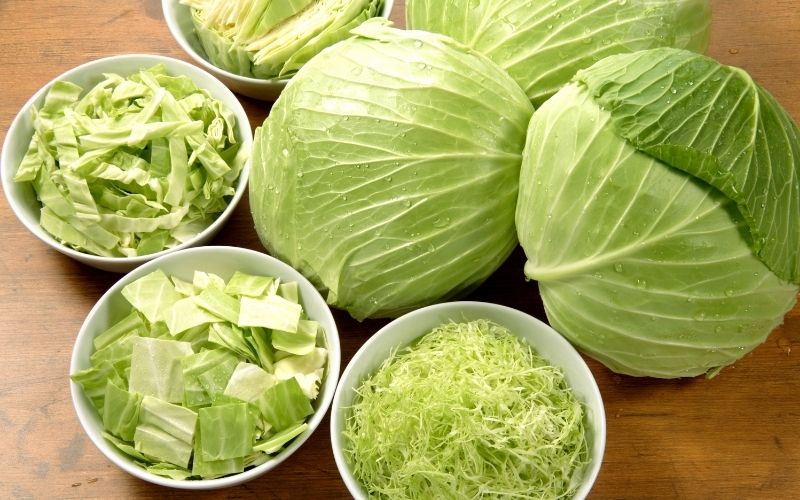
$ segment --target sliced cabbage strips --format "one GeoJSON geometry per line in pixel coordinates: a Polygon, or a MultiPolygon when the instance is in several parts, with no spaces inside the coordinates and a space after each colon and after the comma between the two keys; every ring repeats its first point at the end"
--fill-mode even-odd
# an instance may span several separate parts
{"type": "MultiPolygon", "coordinates": [[[[574,344],[615,371],[631,375],[670,378],[703,374],[713,375],[763,342],[794,304],[799,287],[776,276],[757,255],[748,224],[732,199],[702,180],[644,152],[620,135],[616,113],[603,105],[581,79],[603,70],[603,61],[574,83],[568,85],[542,106],[531,120],[523,163],[516,219],[520,240],[527,256],[525,276],[539,281],[539,287],[550,323],[574,344]]],[[[674,97],[670,84],[682,89],[689,84],[674,72],[629,82],[647,97],[649,84],[674,97]]],[[[636,56],[655,64],[662,52],[652,51],[636,56]]],[[[620,110],[629,110],[625,96],[614,104],[620,110]]],[[[779,134],[776,153],[784,148],[779,134]]],[[[690,108],[703,115],[705,107],[690,108]]],[[[720,86],[717,93],[724,94],[727,88],[720,86]]],[[[688,124],[693,114],[683,114],[688,124]]],[[[597,88],[611,89],[610,83],[597,88]]]]}
{"type": "Polygon", "coordinates": [[[513,222],[521,157],[527,125],[534,108],[513,80],[490,60],[445,36],[425,32],[396,30],[376,21],[360,25],[353,37],[319,54],[293,78],[256,134],[250,202],[258,234],[269,251],[301,271],[327,295],[328,303],[346,310],[357,319],[395,316],[430,303],[464,294],[482,282],[505,260],[517,243],[513,222]]]}
{"type": "Polygon", "coordinates": [[[572,78],[576,71],[590,66],[595,62],[610,55],[660,47],[676,47],[702,52],[707,47],[711,15],[709,0],[406,0],[406,23],[409,29],[419,29],[446,34],[485,54],[508,72],[520,85],[537,106],[552,95],[572,78]]]}
{"type": "Polygon", "coordinates": [[[163,64],[128,75],[104,74],[103,80],[87,91],[70,82],[58,81],[48,90],[43,107],[32,110],[34,131],[26,153],[14,176],[16,182],[29,183],[41,205],[39,225],[59,242],[80,252],[107,257],[131,257],[151,254],[183,244],[207,228],[228,205],[250,152],[241,146],[241,134],[234,113],[185,76],[168,74],[163,64]]]}
{"type": "Polygon", "coordinates": [[[383,0],[180,0],[184,4],[190,6],[196,34],[209,60],[218,67],[243,76],[268,79],[289,77],[321,50],[349,36],[349,31],[363,22],[377,15],[383,4],[383,0]]]}

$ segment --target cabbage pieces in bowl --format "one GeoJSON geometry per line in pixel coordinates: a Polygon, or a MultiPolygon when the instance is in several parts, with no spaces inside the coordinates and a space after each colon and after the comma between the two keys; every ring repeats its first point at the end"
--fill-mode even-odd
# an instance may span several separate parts
{"type": "Polygon", "coordinates": [[[191,15],[197,36],[210,62],[220,68],[242,76],[269,79],[290,77],[309,60],[323,49],[350,36],[350,30],[378,14],[383,4],[383,0],[180,0],[191,8],[191,15]]]}
{"type": "Polygon", "coordinates": [[[105,257],[132,257],[151,254],[186,243],[207,228],[228,205],[250,152],[243,148],[236,136],[236,117],[224,104],[196,86],[188,76],[170,76],[162,64],[125,77],[110,73],[86,93],[78,85],[64,81],[57,81],[48,92],[41,110],[33,109],[33,135],[26,153],[14,177],[14,181],[30,183],[41,206],[39,222],[43,229],[64,245],[82,252],[105,257]]]}
{"type": "Polygon", "coordinates": [[[305,419],[315,411],[311,403],[317,397],[328,356],[320,323],[307,319],[299,302],[297,282],[282,283],[276,278],[235,273],[227,282],[212,273],[196,272],[191,284],[157,270],[127,285],[121,293],[132,306],[131,312],[94,339],[94,351],[90,358],[91,367],[71,375],[103,419],[104,437],[148,472],[176,479],[208,479],[237,473],[266,461],[309,427],[305,419]]]}

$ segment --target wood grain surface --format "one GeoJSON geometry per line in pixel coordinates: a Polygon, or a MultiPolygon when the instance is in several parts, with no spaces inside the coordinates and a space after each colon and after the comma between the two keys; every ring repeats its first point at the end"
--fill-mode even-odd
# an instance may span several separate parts
{"type": "MultiPolygon", "coordinates": [[[[68,380],[68,366],[74,339],[88,311],[99,297],[120,276],[88,268],[44,246],[17,221],[4,197],[0,197],[0,488],[0,498],[226,497],[231,498],[344,498],[348,496],[333,461],[327,420],[294,456],[271,473],[237,488],[199,494],[164,489],[131,477],[106,460],[84,435],[71,404],[68,380]]],[[[800,309],[796,308],[763,345],[714,379],[663,381],[618,376],[589,359],[603,395],[608,419],[608,442],[603,466],[591,498],[800,498],[800,309]]],[[[122,53],[156,53],[189,60],[168,33],[158,0],[0,0],[0,130],[3,138],[13,117],[32,94],[55,76],[87,60],[122,53]]],[[[800,0],[715,0],[711,55],[726,63],[742,67],[778,98],[796,120],[800,117],[800,0]]],[[[506,304],[544,319],[536,285],[522,280],[523,253],[518,249],[503,267],[469,298],[506,304]]],[[[256,238],[246,199],[213,245],[234,245],[263,250],[256,238]]],[[[343,349],[343,364],[384,321],[357,322],[337,311],[343,349]]],[[[254,128],[268,114],[269,104],[242,98],[254,128]]],[[[392,18],[402,26],[403,1],[397,1],[392,18]]]]}

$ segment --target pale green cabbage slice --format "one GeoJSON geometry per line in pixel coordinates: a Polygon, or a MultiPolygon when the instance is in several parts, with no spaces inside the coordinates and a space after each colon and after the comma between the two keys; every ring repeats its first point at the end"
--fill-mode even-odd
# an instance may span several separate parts
{"type": "Polygon", "coordinates": [[[142,400],[142,395],[138,393],[133,393],[117,387],[110,379],[106,386],[103,414],[103,425],[106,430],[111,433],[126,441],[133,441],[136,427],[139,421],[139,416],[142,400]]]}
{"type": "Polygon", "coordinates": [[[274,385],[266,390],[264,394],[256,401],[266,421],[277,431],[281,431],[301,422],[314,411],[307,396],[302,390],[295,378],[290,378],[274,385]]]}
{"type": "Polygon", "coordinates": [[[191,475],[210,479],[244,471],[244,457],[237,457],[221,460],[206,460],[203,456],[203,434],[202,427],[200,426],[196,429],[194,445],[191,475]]]}
{"type": "Polygon", "coordinates": [[[123,297],[152,324],[165,318],[161,316],[167,311],[178,301],[183,298],[176,290],[174,286],[165,273],[159,269],[125,286],[122,291],[123,297]]]}
{"type": "MultiPolygon", "coordinates": [[[[550,323],[579,348],[616,371],[636,376],[674,377],[713,374],[759,345],[792,307],[799,287],[781,280],[756,256],[748,225],[733,202],[711,186],[638,150],[617,133],[612,112],[602,107],[581,83],[567,85],[537,111],[531,122],[524,157],[516,219],[519,237],[528,259],[524,274],[537,281],[550,323]]],[[[657,61],[660,51],[641,56],[642,60],[657,61]]],[[[659,84],[651,75],[637,87],[659,84]]],[[[679,77],[667,74],[664,78],[679,85],[679,77]]]]}
{"type": "Polygon", "coordinates": [[[250,152],[242,150],[236,136],[236,122],[233,113],[185,76],[170,76],[161,64],[126,77],[107,73],[102,81],[86,92],[70,82],[56,82],[49,91],[40,110],[32,109],[34,133],[27,151],[14,176],[14,181],[30,183],[41,205],[40,225],[58,241],[76,250],[102,256],[129,257],[154,253],[177,246],[201,232],[224,210],[235,191],[235,185],[250,152]]]}
{"type": "Polygon", "coordinates": [[[279,380],[286,380],[290,378],[295,378],[303,391],[311,400],[317,397],[320,383],[324,374],[324,367],[327,357],[327,349],[316,347],[309,353],[302,355],[287,356],[279,360],[274,363],[274,371],[275,377],[279,380]]]}
{"type": "Polygon", "coordinates": [[[247,403],[217,405],[203,408],[198,411],[199,419],[198,426],[203,437],[201,449],[202,461],[217,461],[243,457],[252,453],[255,436],[255,424],[250,418],[247,403]]]}
{"type": "Polygon", "coordinates": [[[240,362],[236,367],[225,388],[224,393],[227,396],[234,397],[247,402],[254,402],[263,394],[265,390],[271,387],[277,383],[275,376],[257,365],[252,363],[240,362]]]}
{"type": "Polygon", "coordinates": [[[192,408],[205,406],[213,403],[219,395],[224,393],[226,387],[239,362],[239,358],[226,349],[210,349],[187,355],[181,359],[184,387],[183,402],[184,406],[192,408]]]}
{"type": "Polygon", "coordinates": [[[229,322],[234,323],[238,321],[240,310],[240,306],[239,301],[235,298],[214,287],[209,287],[193,298],[194,302],[200,307],[215,316],[229,322]]]}
{"type": "Polygon", "coordinates": [[[322,52],[302,68],[279,98],[263,126],[256,131],[250,203],[259,237],[269,251],[305,274],[326,296],[328,302],[358,318],[395,316],[431,303],[463,295],[483,282],[503,262],[516,245],[513,215],[525,131],[533,109],[528,99],[509,76],[489,60],[446,37],[431,33],[396,30],[372,19],[352,32],[357,35],[322,52]]]}
{"type": "Polygon", "coordinates": [[[406,24],[408,28],[443,33],[486,55],[509,73],[519,83],[537,107],[570,80],[577,70],[589,67],[595,62],[610,55],[660,47],[676,47],[702,52],[708,43],[711,14],[709,0],[406,0],[406,24]]]}
{"type": "Polygon", "coordinates": [[[223,321],[223,318],[217,316],[199,305],[195,297],[187,297],[180,300],[176,301],[168,311],[165,321],[171,335],[176,335],[195,327],[223,321]]]}
{"type": "Polygon", "coordinates": [[[270,277],[255,276],[242,273],[237,271],[228,282],[224,291],[229,295],[244,295],[252,297],[256,297],[268,294],[276,280],[270,277]]]}
{"type": "Polygon", "coordinates": [[[139,419],[134,436],[135,449],[146,456],[184,468],[188,467],[192,451],[192,444],[198,415],[194,412],[181,406],[175,405],[151,396],[145,396],[142,400],[139,419]]]}
{"type": "Polygon", "coordinates": [[[279,450],[288,442],[308,429],[308,424],[304,422],[304,423],[293,426],[283,430],[273,435],[266,440],[254,446],[253,449],[257,451],[263,451],[266,453],[273,453],[279,450]]]}
{"type": "Polygon", "coordinates": [[[304,355],[309,353],[315,348],[319,324],[318,322],[307,320],[299,320],[298,327],[296,332],[290,332],[278,330],[273,330],[271,338],[273,347],[277,350],[283,351],[297,355],[304,355]]]}
{"type": "Polygon", "coordinates": [[[172,403],[179,403],[183,401],[184,385],[183,379],[182,358],[193,353],[191,343],[153,338],[137,337],[134,342],[131,360],[131,369],[129,377],[129,390],[147,396],[151,396],[172,403]]]}
{"type": "Polygon", "coordinates": [[[274,294],[270,294],[262,297],[256,298],[241,296],[239,319],[237,323],[241,326],[254,327],[261,327],[290,332],[297,332],[302,311],[302,307],[298,304],[274,294]]]}

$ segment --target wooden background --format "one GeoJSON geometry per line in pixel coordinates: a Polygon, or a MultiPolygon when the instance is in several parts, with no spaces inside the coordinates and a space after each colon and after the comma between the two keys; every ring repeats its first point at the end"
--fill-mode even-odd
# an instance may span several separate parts
{"type": "MultiPolygon", "coordinates": [[[[796,308],[762,346],[714,379],[659,381],[618,376],[590,360],[605,400],[608,423],[608,441],[604,463],[592,498],[800,498],[800,308],[796,308]]],[[[90,307],[119,276],[87,268],[45,246],[23,228],[0,196],[0,440],[0,498],[199,497],[203,494],[167,490],[131,477],[108,462],[84,435],[72,408],[68,383],[68,366],[74,339],[90,307]]],[[[83,62],[105,56],[132,52],[163,54],[187,60],[166,29],[158,0],[0,0],[0,131],[1,137],[24,102],[50,79],[83,62]]],[[[714,20],[710,54],[724,62],[745,68],[775,96],[797,120],[800,116],[800,0],[713,0],[714,20]]],[[[340,498],[348,496],[334,464],[326,419],[304,447],[270,474],[239,487],[208,493],[209,497],[250,498],[340,498]]],[[[518,250],[499,272],[469,298],[506,304],[544,319],[535,284],[523,282],[523,254],[518,250]]],[[[245,201],[214,244],[260,249],[245,201]]],[[[342,339],[344,365],[360,345],[386,321],[358,323],[338,311],[336,316],[342,339]]],[[[242,98],[254,128],[266,117],[269,104],[242,98]]],[[[403,2],[398,0],[392,17],[401,24],[403,2]]]]}

